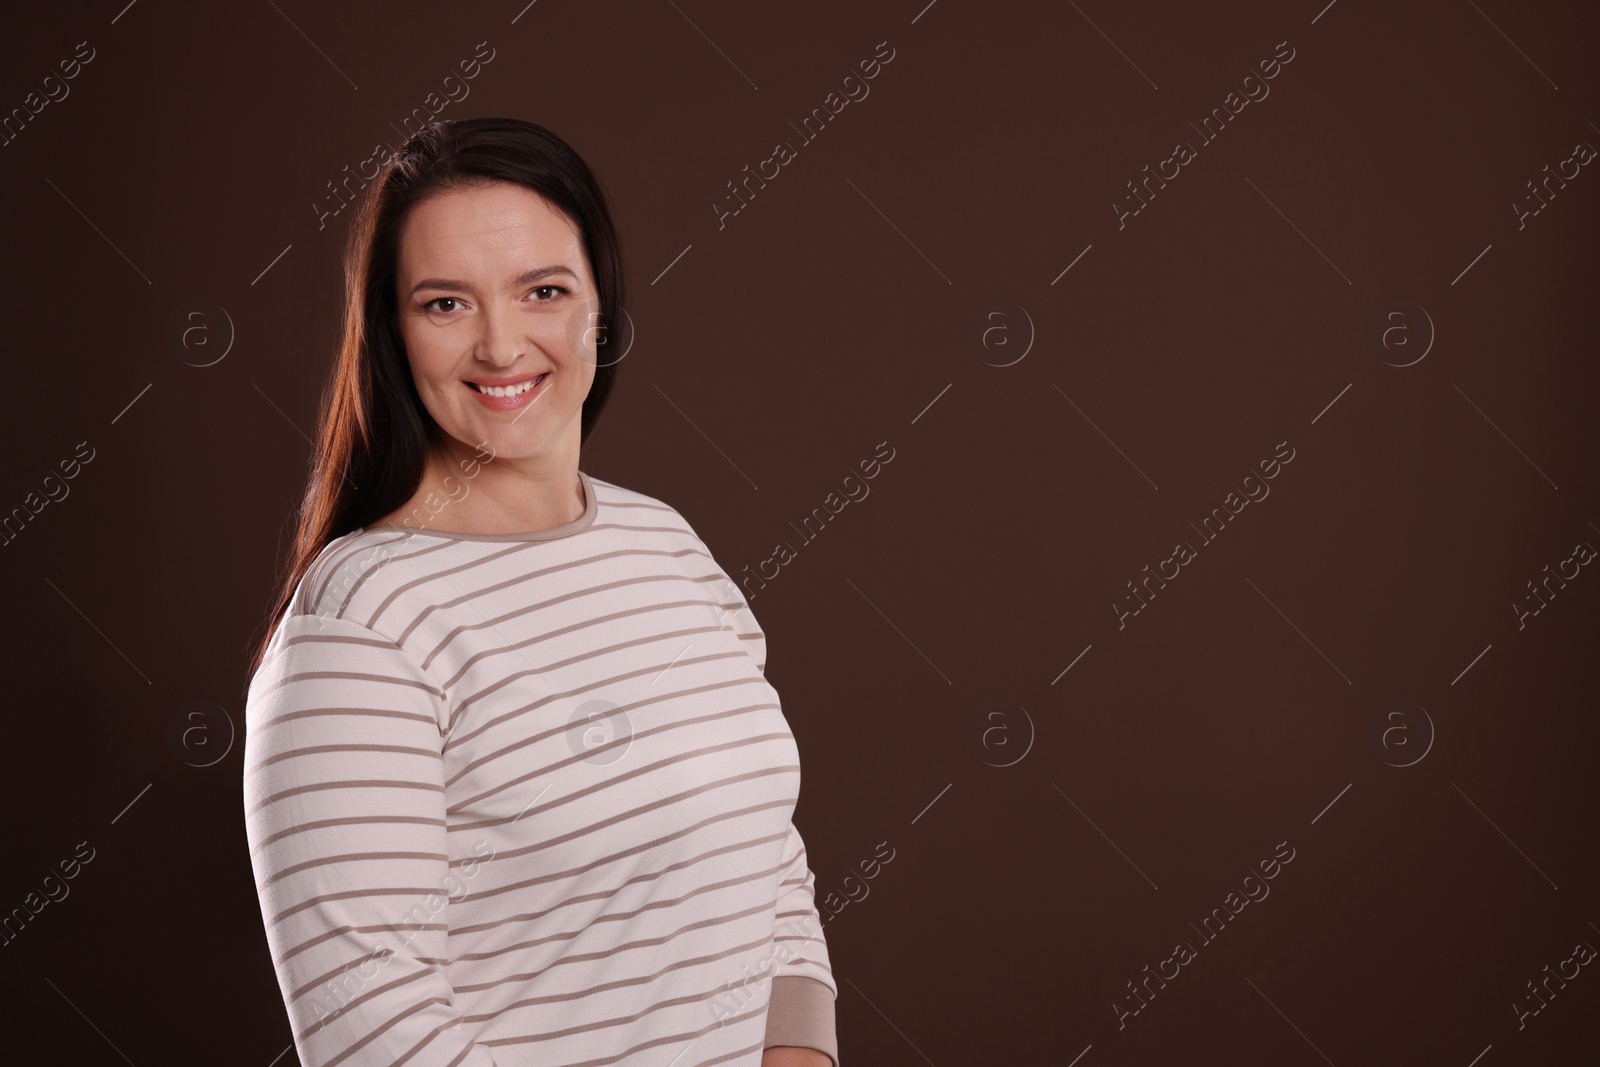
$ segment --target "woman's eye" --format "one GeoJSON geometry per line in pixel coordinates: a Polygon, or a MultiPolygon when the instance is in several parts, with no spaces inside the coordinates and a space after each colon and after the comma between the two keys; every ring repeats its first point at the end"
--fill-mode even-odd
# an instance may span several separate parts
{"type": "MultiPolygon", "coordinates": [[[[566,288],[558,285],[548,285],[535,288],[532,292],[535,303],[545,303],[552,302],[560,296],[569,292],[566,288]]],[[[461,302],[458,298],[450,297],[439,297],[424,303],[424,310],[434,310],[444,313],[449,313],[460,309],[461,302]]]]}

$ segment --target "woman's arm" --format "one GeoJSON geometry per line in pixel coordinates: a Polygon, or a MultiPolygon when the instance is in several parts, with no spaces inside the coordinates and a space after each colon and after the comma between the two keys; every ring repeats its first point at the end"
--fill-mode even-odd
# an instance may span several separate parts
{"type": "Polygon", "coordinates": [[[443,695],[398,646],[367,628],[345,620],[304,615],[289,617],[250,686],[246,709],[245,798],[248,837],[269,944],[301,1063],[308,1067],[406,1062],[409,1067],[494,1067],[496,1059],[462,1024],[471,1004],[453,990],[445,974],[446,904],[471,881],[467,868],[448,866],[439,721],[443,695]]]}
{"type": "Polygon", "coordinates": [[[779,877],[769,1001],[763,1067],[838,1067],[838,1051],[834,1012],[837,989],[815,899],[815,877],[809,867],[803,840],[791,821],[784,849],[785,858],[779,877]],[[766,1058],[778,1050],[778,1058],[770,1063],[766,1058]],[[809,1053],[823,1057],[816,1061],[809,1053]]]}

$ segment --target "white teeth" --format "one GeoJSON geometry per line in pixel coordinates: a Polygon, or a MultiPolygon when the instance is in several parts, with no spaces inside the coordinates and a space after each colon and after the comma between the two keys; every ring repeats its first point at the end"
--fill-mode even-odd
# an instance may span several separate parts
{"type": "Polygon", "coordinates": [[[485,386],[479,386],[479,391],[487,395],[502,397],[515,396],[533,389],[539,382],[543,375],[519,384],[507,387],[485,386]]]}

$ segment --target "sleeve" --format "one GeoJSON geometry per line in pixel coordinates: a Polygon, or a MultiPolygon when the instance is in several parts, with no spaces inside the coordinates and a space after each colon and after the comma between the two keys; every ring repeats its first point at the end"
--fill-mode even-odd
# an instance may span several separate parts
{"type": "Polygon", "coordinates": [[[672,513],[681,525],[682,529],[695,544],[711,572],[706,586],[709,608],[715,625],[730,630],[738,637],[759,671],[764,674],[766,663],[766,646],[765,635],[749,606],[745,591],[728,575],[705,542],[683,515],[672,508],[672,513]]]}
{"type": "Polygon", "coordinates": [[[779,1045],[809,1047],[826,1053],[837,1067],[839,1063],[835,1018],[837,989],[815,899],[815,877],[808,865],[803,840],[791,821],[784,851],[787,858],[780,873],[772,977],[764,1047],[779,1045]]]}
{"type": "Polygon", "coordinates": [[[462,884],[448,864],[440,725],[445,696],[392,641],[357,623],[313,615],[286,616],[247,695],[244,788],[247,834],[267,937],[298,1054],[304,1067],[404,1063],[412,1067],[495,1067],[496,1059],[463,1022],[473,1006],[452,989],[445,971],[447,901],[462,884]]]}
{"type": "MultiPolygon", "coordinates": [[[[835,1014],[837,991],[815,898],[814,874],[809,868],[803,840],[791,820],[784,849],[775,914],[774,957],[764,1047],[783,1045],[812,1048],[824,1052],[839,1067],[835,1014]]],[[[729,627],[740,639],[763,676],[768,659],[766,638],[741,587],[731,579],[685,519],[684,524],[714,568],[712,609],[718,625],[729,627]]]]}

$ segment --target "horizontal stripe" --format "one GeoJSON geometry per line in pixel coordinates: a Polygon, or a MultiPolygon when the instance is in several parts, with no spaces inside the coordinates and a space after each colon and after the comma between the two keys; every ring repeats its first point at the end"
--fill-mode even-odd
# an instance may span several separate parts
{"type": "Polygon", "coordinates": [[[368,752],[387,752],[437,758],[438,751],[414,747],[353,742],[343,744],[312,746],[294,749],[282,750],[261,762],[258,766],[268,765],[282,760],[314,755],[337,753],[368,752]]]}
{"type": "MultiPolygon", "coordinates": [[[[473,925],[464,924],[453,926],[453,931],[459,935],[478,933],[508,924],[519,924],[543,919],[559,910],[596,899],[609,899],[625,888],[659,880],[677,871],[693,867],[722,855],[721,849],[714,849],[677,861],[658,869],[634,876],[618,884],[615,890],[610,889],[598,890],[589,893],[563,896],[559,901],[538,912],[510,914],[473,925]]],[[[697,883],[697,891],[709,891],[732,883],[703,883],[697,883]]],[[[770,843],[768,839],[756,839],[745,844],[754,846],[770,843]]],[[[748,876],[742,876],[735,881],[746,881],[748,876]]]]}
{"type": "MultiPolygon", "coordinates": [[[[593,686],[579,686],[562,692],[554,693],[535,702],[513,708],[462,734],[455,734],[455,728],[461,717],[460,710],[451,720],[445,747],[446,751],[475,740],[488,730],[546,705],[583,697],[586,693],[595,692],[593,686]]],[[[605,683],[620,688],[627,682],[658,675],[666,664],[653,663],[639,669],[603,679],[605,683]]],[[[672,695],[682,698],[730,687],[743,687],[753,684],[753,678],[736,678],[730,680],[708,683],[695,689],[679,691],[672,695]]],[[[737,664],[746,659],[729,651],[690,661],[696,663],[726,660],[737,664]]],[[[548,731],[541,737],[555,736],[568,728],[564,725],[559,728],[548,731]]],[[[641,705],[622,705],[623,710],[641,705]]]]}
{"type": "Polygon", "coordinates": [[[395,823],[438,827],[443,828],[446,824],[443,817],[431,818],[419,816],[365,815],[304,822],[290,826],[272,835],[263,837],[256,841],[253,852],[293,835],[306,833],[320,829],[342,826],[395,823]]]}
{"type": "MultiPolygon", "coordinates": [[[[571,988],[545,995],[527,997],[505,1004],[497,1014],[504,1014],[518,1008],[536,1005],[564,1003],[579,1001],[611,990],[649,983],[673,971],[715,962],[765,946],[769,942],[764,937],[725,947],[717,952],[696,957],[676,960],[654,971],[583,988],[571,988]]],[[[463,1019],[468,1022],[487,1021],[495,1016],[467,1014],[463,1019]]]]}
{"type": "MultiPolygon", "coordinates": [[[[280,965],[299,953],[314,947],[330,939],[354,933],[373,933],[381,931],[395,931],[401,928],[394,924],[380,924],[371,926],[339,926],[322,932],[285,953],[274,962],[280,965]]],[[[447,926],[443,922],[421,927],[429,929],[446,930],[447,926]]]]}
{"type": "MultiPolygon", "coordinates": [[[[596,747],[588,751],[587,756],[607,752],[638,737],[648,737],[656,734],[746,714],[765,709],[776,709],[776,705],[768,703],[741,706],[700,716],[680,718],[634,734],[629,738],[596,747]]],[[[516,815],[499,817],[470,823],[455,823],[454,830],[461,831],[500,825],[514,821],[526,814],[539,814],[553,809],[563,803],[592,796],[595,790],[617,783],[621,778],[615,777],[593,787],[581,789],[543,805],[527,807],[516,815]]],[[[572,759],[559,761],[543,771],[544,773],[569,767],[585,757],[576,755],[572,759]]],[[[513,785],[540,775],[527,775],[506,784],[513,785]]],[[[791,765],[784,770],[798,770],[798,765],[791,765]]],[[[451,783],[446,782],[447,791],[451,783]]]]}
{"type": "MultiPolygon", "coordinates": [[[[784,738],[786,734],[773,733],[744,737],[683,752],[608,779],[603,787],[612,787],[672,765],[700,758],[712,753],[730,750],[784,738]]],[[[447,807],[447,815],[453,815],[536,776],[558,774],[561,769],[586,761],[584,756],[575,755],[570,758],[507,781],[473,795],[464,797],[447,807]]],[[[634,745],[642,738],[683,729],[683,723],[674,723],[630,735],[625,741],[634,745]]],[[[546,806],[544,810],[578,799],[586,799],[603,786],[596,786],[576,791],[546,806]]],[[[603,821],[578,827],[578,832],[606,825],[603,821]]],[[[588,755],[609,751],[612,746],[597,746],[588,755]]],[[[726,718],[720,715],[713,718],[726,718]]]]}
{"type": "Polygon", "coordinates": [[[696,920],[659,935],[609,946],[605,949],[584,953],[570,952],[538,969],[514,974],[477,984],[458,982],[453,987],[459,992],[478,992],[496,987],[509,982],[526,983],[552,972],[556,967],[573,966],[596,961],[603,961],[614,955],[633,949],[667,944],[692,931],[735,922],[739,918],[761,913],[767,905],[759,903],[747,909],[696,920]]]}
{"type": "MultiPolygon", "coordinates": [[[[591,925],[607,922],[621,922],[629,920],[652,910],[673,907],[701,894],[735,886],[750,881],[744,875],[723,881],[704,884],[675,898],[667,900],[654,900],[631,911],[619,912],[609,912],[591,921],[591,925]]],[[[463,953],[457,956],[457,960],[476,960],[487,959],[561,940],[569,940],[579,935],[590,926],[586,925],[505,945],[490,951],[474,953],[463,953]]],[[[774,873],[775,868],[751,873],[751,877],[760,877],[774,873]]]]}
{"type": "MultiPolygon", "coordinates": [[[[652,849],[659,849],[697,837],[702,837],[705,826],[749,813],[739,811],[734,813],[722,814],[696,824],[690,824],[673,833],[619,850],[599,859],[556,872],[540,874],[486,890],[478,890],[474,895],[480,898],[502,895],[562,881],[568,881],[596,872],[603,867],[652,849]]],[[[678,866],[668,868],[669,871],[693,865],[722,854],[722,850],[714,847],[710,851],[697,853],[680,861],[678,866]]],[[[751,845],[769,843],[773,838],[756,838],[746,844],[751,845]]]]}
{"type": "Polygon", "coordinates": [[[268,885],[302,871],[312,870],[322,866],[350,862],[369,862],[402,859],[411,859],[440,862],[444,862],[448,860],[445,853],[404,852],[372,852],[368,853],[352,853],[322,858],[278,869],[262,885],[268,885]]]}
{"type": "Polygon", "coordinates": [[[319,707],[281,714],[257,725],[256,729],[259,731],[286,724],[327,715],[369,716],[380,718],[392,718],[430,724],[438,722],[431,714],[426,714],[370,708],[332,707],[319,707]]]}
{"type": "Polygon", "coordinates": [[[257,807],[248,810],[252,814],[259,809],[286,799],[312,792],[347,789],[358,790],[370,795],[373,791],[383,789],[413,789],[443,793],[443,786],[437,783],[412,781],[399,779],[360,779],[334,781],[295,786],[266,798],[257,807]]]}

